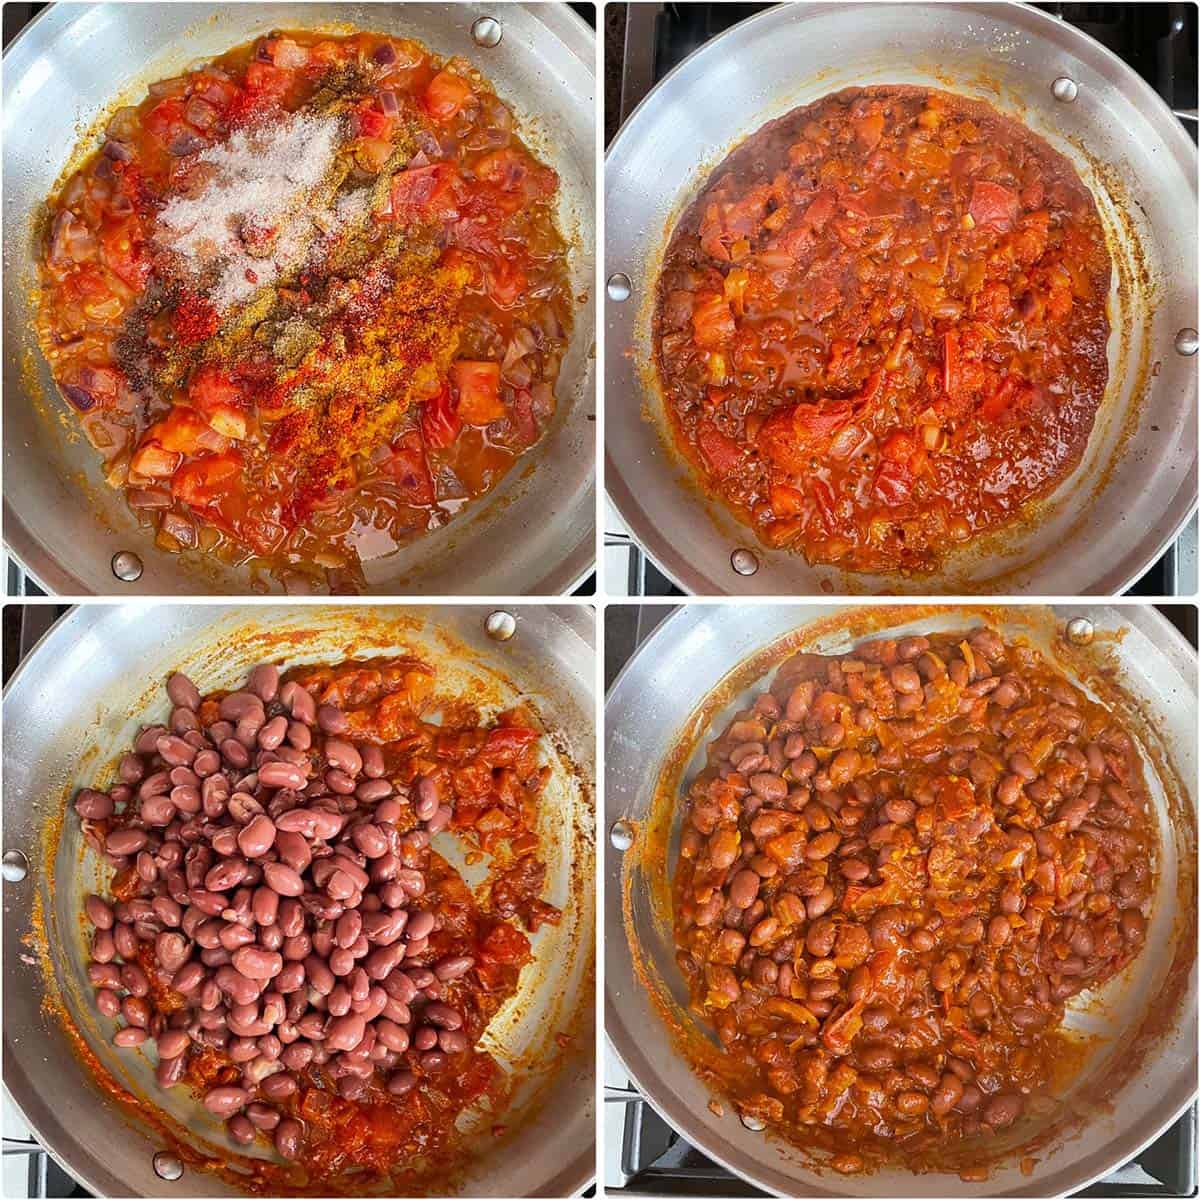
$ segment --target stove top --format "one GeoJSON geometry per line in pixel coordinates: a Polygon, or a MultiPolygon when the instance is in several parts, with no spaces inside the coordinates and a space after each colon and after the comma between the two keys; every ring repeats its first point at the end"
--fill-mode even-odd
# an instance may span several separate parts
{"type": "MultiPolygon", "coordinates": [[[[605,1074],[604,1183],[608,1196],[643,1196],[750,1197],[766,1195],[732,1174],[691,1145],[643,1101],[612,1050],[606,1047],[605,1074]]],[[[1081,1197],[1172,1198],[1198,1195],[1197,1105],[1193,1104],[1172,1126],[1134,1158],[1097,1183],[1075,1194],[1081,1197]]],[[[607,689],[637,648],[676,606],[610,604],[605,611],[605,681],[607,689]]],[[[1157,605],[1195,648],[1198,640],[1198,613],[1194,604],[1157,605]]]]}
{"type": "MultiPolygon", "coordinates": [[[[606,140],[610,142],[628,115],[661,78],[707,41],[770,5],[745,3],[648,3],[610,4],[605,11],[606,140]]],[[[1045,3],[1034,5],[1087,32],[1138,71],[1177,113],[1194,141],[1197,137],[1197,5],[1177,3],[1045,3]]],[[[606,508],[605,553],[610,592],[631,595],[678,596],[685,594],[657,569],[633,539],[611,503],[606,508]]],[[[1198,522],[1194,515],[1174,545],[1130,588],[1127,594],[1145,596],[1190,595],[1197,590],[1198,522]]]]}

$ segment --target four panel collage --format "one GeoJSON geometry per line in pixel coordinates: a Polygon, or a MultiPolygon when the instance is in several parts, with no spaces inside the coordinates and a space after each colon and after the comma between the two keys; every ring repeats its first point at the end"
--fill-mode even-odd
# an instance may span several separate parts
{"type": "Polygon", "coordinates": [[[870,1197],[1195,1197],[1200,1191],[1198,1124],[1198,303],[1198,3],[935,0],[348,2],[7,1],[2,8],[3,418],[2,984],[4,1197],[870,1197]]]}

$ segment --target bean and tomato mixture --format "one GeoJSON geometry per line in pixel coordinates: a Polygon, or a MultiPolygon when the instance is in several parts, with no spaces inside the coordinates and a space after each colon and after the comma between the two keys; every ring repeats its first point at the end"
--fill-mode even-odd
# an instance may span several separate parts
{"type": "Polygon", "coordinates": [[[532,958],[528,933],[560,920],[561,911],[541,898],[546,874],[536,830],[539,794],[547,775],[531,715],[515,709],[486,722],[468,704],[436,701],[432,668],[413,658],[292,669],[260,664],[239,691],[205,697],[180,673],[169,679],[170,722],[142,728],[109,790],[83,789],[74,801],[88,843],[115,869],[109,894],[87,897],[86,918],[94,930],[88,974],[100,1013],[119,1022],[111,1040],[119,1047],[154,1049],[159,1086],[192,1088],[239,1146],[265,1139],[290,1166],[262,1165],[257,1179],[267,1188],[334,1187],[344,1178],[381,1183],[454,1161],[457,1118],[489,1104],[499,1117],[510,1085],[505,1069],[476,1043],[532,958]],[[430,842],[446,831],[462,840],[473,858],[491,857],[490,886],[477,896],[430,842]]]}
{"type": "Polygon", "coordinates": [[[989,627],[968,634],[865,641],[843,657],[798,653],[708,747],[707,766],[688,789],[680,856],[674,880],[676,954],[697,1011],[714,1026],[728,1069],[721,1077],[740,1108],[831,1152],[837,1170],[860,1171],[874,1157],[919,1155],[962,1138],[1004,1131],[1020,1119],[1030,1097],[1049,1092],[1077,1056],[1061,1027],[1065,1004],[1082,991],[1099,988],[1140,953],[1146,933],[1157,841],[1137,749],[1127,733],[1028,645],[1006,643],[989,627]]]}
{"type": "Polygon", "coordinates": [[[950,546],[1013,519],[1031,499],[1050,493],[1081,459],[1106,385],[1110,259],[1093,198],[1067,159],[1021,124],[977,100],[915,87],[883,86],[839,92],[766,125],[727,158],[675,228],[658,281],[653,328],[657,369],[676,440],[712,490],[771,545],[799,551],[810,561],[861,571],[933,570],[950,546]]]}
{"type": "Polygon", "coordinates": [[[271,34],[180,76],[152,84],[144,101],[114,113],[102,144],[51,200],[40,264],[39,340],[60,390],[104,462],[105,475],[167,552],[199,550],[276,577],[289,592],[362,590],[362,565],[443,524],[469,501],[487,492],[543,434],[555,408],[555,385],[573,319],[566,246],[554,223],[559,178],[518,139],[511,110],[468,61],[440,58],[415,41],[367,33],[338,38],[294,31],[271,34]]]}

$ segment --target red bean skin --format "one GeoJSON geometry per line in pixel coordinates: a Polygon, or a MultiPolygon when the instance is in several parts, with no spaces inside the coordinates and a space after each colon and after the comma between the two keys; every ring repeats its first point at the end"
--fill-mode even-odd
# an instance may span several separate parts
{"type": "Polygon", "coordinates": [[[268,862],[263,865],[263,877],[266,885],[281,896],[288,897],[296,897],[301,895],[305,889],[301,876],[292,868],[282,863],[268,862]]]}
{"type": "Polygon", "coordinates": [[[293,1161],[299,1156],[303,1132],[300,1122],[292,1118],[284,1118],[279,1124],[275,1132],[275,1147],[280,1156],[286,1160],[293,1161]]]}
{"type": "Polygon", "coordinates": [[[249,1094],[245,1089],[231,1086],[220,1086],[210,1090],[205,1094],[203,1102],[206,1109],[215,1116],[227,1118],[239,1112],[249,1100],[249,1094]]]}
{"type": "Polygon", "coordinates": [[[272,979],[279,974],[283,966],[282,956],[256,946],[246,945],[233,952],[232,961],[234,968],[248,978],[258,981],[266,981],[272,979]]]}

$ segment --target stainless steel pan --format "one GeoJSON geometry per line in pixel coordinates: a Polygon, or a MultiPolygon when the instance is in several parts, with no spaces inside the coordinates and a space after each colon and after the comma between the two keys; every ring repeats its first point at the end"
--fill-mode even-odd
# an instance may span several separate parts
{"type": "Polygon", "coordinates": [[[181,1087],[164,1094],[154,1086],[150,1057],[110,1047],[111,1023],[96,1016],[85,974],[88,957],[80,916],[83,895],[98,888],[100,869],[93,854],[82,855],[79,822],[62,816],[69,797],[115,759],[139,725],[168,715],[161,683],[172,669],[184,669],[204,690],[235,685],[257,660],[338,661],[352,651],[367,656],[410,649],[438,667],[438,690],[469,696],[488,713],[527,699],[551,731],[547,753],[552,771],[539,821],[549,852],[547,894],[565,907],[562,925],[540,931],[518,993],[498,1014],[484,1036],[518,1081],[509,1111],[495,1116],[510,1132],[498,1139],[483,1131],[456,1183],[463,1194],[481,1196],[564,1196],[580,1190],[594,1172],[594,630],[591,612],[582,608],[517,607],[515,636],[497,643],[485,632],[486,608],[448,607],[397,610],[389,607],[138,605],[77,607],[51,630],[14,675],[4,695],[4,945],[3,1079],[38,1140],[93,1194],[114,1196],[237,1195],[220,1176],[188,1169],[179,1182],[163,1182],[152,1164],[171,1137],[210,1154],[236,1154],[220,1127],[181,1087]],[[114,1101],[77,1054],[54,1010],[61,1004],[102,1071],[157,1111],[147,1120],[114,1101]],[[16,851],[29,861],[25,879],[8,883],[7,854],[16,851]]]}
{"type": "Polygon", "coordinates": [[[686,989],[676,963],[663,872],[673,873],[679,830],[673,788],[655,795],[669,757],[685,779],[702,766],[705,739],[745,702],[746,679],[729,682],[730,671],[772,646],[838,652],[865,630],[868,637],[882,623],[893,633],[966,628],[980,615],[947,608],[863,610],[797,604],[763,606],[691,605],[673,614],[648,638],[612,686],[607,701],[605,823],[612,832],[605,856],[605,1031],[641,1093],[688,1141],[750,1182],[779,1195],[913,1197],[979,1195],[1047,1196],[1075,1192],[1131,1157],[1175,1119],[1195,1095],[1197,1078],[1196,883],[1197,656],[1161,614],[1145,606],[991,609],[986,617],[1006,634],[1023,634],[1045,648],[1071,618],[1085,618],[1095,630],[1093,646],[1075,655],[1070,673],[1090,688],[1100,666],[1133,700],[1138,712],[1126,717],[1152,767],[1149,782],[1161,831],[1160,876],[1145,949],[1128,971],[1105,987],[1098,1003],[1072,1009],[1068,1019],[1073,1028],[1104,1038],[1061,1099],[1081,1114],[1082,1124],[1068,1129],[1057,1114],[1046,1124],[1023,1132],[984,1184],[964,1184],[955,1173],[915,1175],[896,1169],[856,1177],[817,1171],[792,1147],[744,1127],[728,1102],[719,1116],[707,1106],[711,1096],[671,1035],[668,1024],[704,1036],[686,1009],[686,989]],[[1037,1160],[1029,1176],[1018,1165],[1023,1152],[1037,1160]],[[1144,1054],[1133,1050],[1141,1033],[1148,1039],[1144,1054]]]}
{"type": "Polygon", "coordinates": [[[849,593],[1115,594],[1125,589],[1168,545],[1196,505],[1197,470],[1196,295],[1197,151],[1173,114],[1138,75],[1097,42],[1044,12],[1014,4],[972,3],[782,4],[741,23],[703,46],[660,83],[634,112],[614,142],[606,161],[606,273],[627,275],[633,292],[610,288],[606,312],[606,487],[634,536],[678,585],[697,594],[815,595],[849,593]],[[931,85],[982,98],[1020,118],[1071,159],[1096,198],[1117,269],[1110,305],[1110,384],[1083,462],[1029,522],[966,546],[932,577],[881,577],[809,567],[802,557],[766,547],[718,504],[704,501],[670,442],[650,359],[650,317],[658,266],[673,223],[731,147],[774,118],[840,88],[886,82],[931,85]],[[730,554],[738,547],[751,547],[759,565],[751,575],[734,572],[730,554]]]}
{"type": "Polygon", "coordinates": [[[571,283],[581,302],[558,386],[559,410],[545,439],[495,490],[444,529],[365,567],[369,591],[382,594],[557,594],[571,591],[594,563],[594,270],[595,185],[594,34],[565,4],[412,4],[326,3],[168,4],[56,4],[32,22],[10,47],[3,59],[4,311],[4,535],[12,552],[49,591],[59,594],[248,594],[248,575],[208,560],[196,564],[154,549],[153,534],[139,528],[119,495],[102,482],[97,455],[76,432],[39,353],[33,328],[35,271],[34,217],[61,173],[80,134],[120,97],[140,98],[147,84],[274,28],[374,29],[413,36],[443,55],[463,55],[475,62],[516,109],[520,130],[561,178],[560,227],[571,242],[571,283]],[[112,556],[127,549],[140,556],[145,569],[136,583],[114,577],[112,556]],[[481,15],[501,21],[502,40],[492,48],[476,44],[470,30],[481,15]]]}

